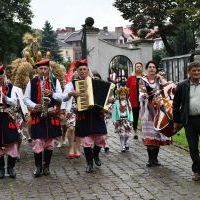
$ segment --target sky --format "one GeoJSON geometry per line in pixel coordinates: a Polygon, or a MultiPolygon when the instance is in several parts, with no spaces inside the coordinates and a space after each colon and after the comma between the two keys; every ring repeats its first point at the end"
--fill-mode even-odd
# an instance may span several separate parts
{"type": "Polygon", "coordinates": [[[114,30],[115,27],[121,26],[126,27],[126,25],[130,25],[130,22],[126,21],[121,17],[121,13],[114,7],[112,5],[115,0],[31,0],[31,9],[34,15],[32,22],[32,27],[41,29],[44,25],[45,21],[48,20],[53,27],[54,30],[58,29],[56,28],[74,27],[77,29],[81,29],[83,23],[84,24],[86,17],[90,17],[94,18],[94,26],[98,28],[102,28],[107,25],[109,30],[114,30]]]}

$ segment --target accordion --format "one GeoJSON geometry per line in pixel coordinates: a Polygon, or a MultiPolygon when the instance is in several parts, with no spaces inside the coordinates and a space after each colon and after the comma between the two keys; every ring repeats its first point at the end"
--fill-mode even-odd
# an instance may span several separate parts
{"type": "Polygon", "coordinates": [[[75,87],[77,92],[81,94],[77,98],[77,105],[78,111],[82,111],[87,110],[95,106],[102,108],[102,109],[107,111],[109,108],[110,104],[108,101],[110,96],[111,97],[113,95],[115,87],[115,84],[108,82],[103,81],[98,79],[93,79],[89,77],[87,78],[88,79],[75,81],[75,87]]]}

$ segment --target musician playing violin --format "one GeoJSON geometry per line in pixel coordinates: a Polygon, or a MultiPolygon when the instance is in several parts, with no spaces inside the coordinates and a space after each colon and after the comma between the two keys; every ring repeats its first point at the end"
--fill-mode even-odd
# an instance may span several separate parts
{"type": "MultiPolygon", "coordinates": [[[[86,172],[89,173],[93,172],[93,159],[97,166],[101,166],[101,161],[99,158],[99,154],[102,147],[105,147],[105,142],[107,131],[103,113],[101,108],[93,107],[94,108],[83,111],[77,111],[76,115],[76,119],[75,134],[80,140],[82,147],[83,145],[85,157],[87,162],[86,172]]],[[[86,60],[81,60],[76,63],[76,70],[80,79],[86,79],[89,75],[89,69],[86,60]]],[[[74,82],[71,82],[65,86],[63,100],[65,101],[69,100],[71,96],[72,96],[76,97],[80,95],[75,89],[74,82]]]]}
{"type": "Polygon", "coordinates": [[[139,85],[139,94],[141,110],[141,119],[142,131],[141,133],[143,138],[143,142],[146,147],[147,147],[147,151],[149,159],[148,160],[147,167],[157,166],[161,165],[160,164],[157,158],[158,156],[159,150],[161,145],[166,145],[171,143],[170,139],[154,129],[154,118],[156,114],[156,110],[153,103],[152,102],[156,100],[157,93],[162,85],[163,85],[167,82],[161,76],[157,74],[158,70],[158,67],[154,61],[149,61],[146,65],[145,67],[146,71],[146,76],[141,77],[139,85]]]}
{"type": "Polygon", "coordinates": [[[192,166],[192,170],[194,174],[192,179],[195,181],[199,181],[200,179],[200,159],[198,146],[199,146],[200,124],[200,62],[194,61],[195,62],[191,62],[188,66],[188,74],[189,78],[188,78],[182,82],[179,83],[176,88],[173,104],[174,129],[174,132],[177,132],[178,129],[183,126],[185,130],[186,137],[188,142],[190,155],[193,163],[192,166]]]}

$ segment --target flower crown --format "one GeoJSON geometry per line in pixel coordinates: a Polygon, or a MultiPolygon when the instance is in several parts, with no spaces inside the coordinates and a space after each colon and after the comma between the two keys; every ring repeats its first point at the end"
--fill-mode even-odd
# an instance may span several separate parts
{"type": "Polygon", "coordinates": [[[129,87],[128,89],[125,85],[125,87],[121,87],[116,90],[116,92],[117,96],[126,95],[130,94],[129,93],[129,87]]]}

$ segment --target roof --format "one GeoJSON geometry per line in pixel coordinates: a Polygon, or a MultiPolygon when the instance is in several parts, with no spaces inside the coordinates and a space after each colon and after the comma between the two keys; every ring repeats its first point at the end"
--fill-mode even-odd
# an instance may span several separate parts
{"type": "Polygon", "coordinates": [[[67,32],[65,33],[61,33],[57,34],[57,39],[63,41],[67,38],[73,33],[71,32],[67,32]]]}
{"type": "Polygon", "coordinates": [[[80,31],[76,31],[72,33],[67,37],[65,38],[64,42],[68,43],[67,42],[81,41],[82,35],[82,30],[78,30],[80,31]]]}
{"type": "MultiPolygon", "coordinates": [[[[123,31],[123,33],[112,31],[100,30],[99,35],[99,39],[109,41],[113,40],[114,41],[118,40],[120,36],[121,36],[127,39],[130,35],[132,32],[130,28],[124,28],[123,31]]],[[[62,33],[58,34],[57,38],[60,42],[61,41],[65,43],[69,43],[72,42],[81,41],[82,35],[82,30],[83,29],[72,32],[62,33]]],[[[62,43],[61,46],[63,46],[62,43]]]]}
{"type": "Polygon", "coordinates": [[[72,46],[68,44],[63,41],[62,41],[57,38],[57,41],[60,48],[69,47],[70,47],[72,46]]]}
{"type": "Polygon", "coordinates": [[[109,31],[110,32],[101,30],[99,33],[99,39],[108,40],[117,40],[119,36],[123,35],[122,34],[112,31],[113,32],[109,31]]]}

